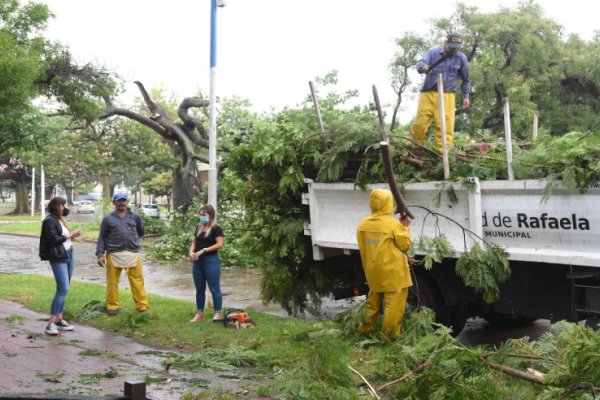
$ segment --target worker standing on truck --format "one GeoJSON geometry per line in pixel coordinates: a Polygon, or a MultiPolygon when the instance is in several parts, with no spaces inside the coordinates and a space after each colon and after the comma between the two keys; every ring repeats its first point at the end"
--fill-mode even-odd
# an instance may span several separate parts
{"type": "Polygon", "coordinates": [[[463,109],[467,109],[470,105],[470,84],[467,57],[459,49],[463,47],[462,36],[456,32],[448,35],[442,47],[434,47],[428,50],[418,61],[416,66],[418,72],[426,75],[419,97],[417,113],[411,129],[411,134],[418,143],[422,144],[429,130],[432,120],[435,122],[435,143],[440,152],[442,148],[441,121],[437,80],[438,74],[442,74],[444,105],[446,124],[446,142],[448,150],[452,145],[454,129],[455,113],[455,94],[458,84],[458,79],[462,80],[461,89],[463,96],[463,109]]]}
{"type": "Polygon", "coordinates": [[[358,332],[362,333],[374,330],[382,302],[384,306],[383,333],[388,337],[397,337],[400,333],[400,326],[404,313],[408,295],[408,288],[413,285],[409,268],[407,252],[411,245],[409,228],[410,218],[405,216],[399,220],[393,217],[394,203],[392,194],[389,190],[381,189],[374,189],[370,195],[370,204],[371,214],[360,222],[357,229],[357,238],[362,264],[369,287],[369,291],[364,308],[368,321],[358,326],[358,332]]]}

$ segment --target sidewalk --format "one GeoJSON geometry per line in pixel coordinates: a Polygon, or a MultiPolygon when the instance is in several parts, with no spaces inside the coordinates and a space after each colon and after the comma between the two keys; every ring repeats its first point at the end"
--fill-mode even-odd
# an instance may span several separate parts
{"type": "Polygon", "coordinates": [[[146,387],[146,397],[154,399],[179,399],[181,395],[195,386],[227,391],[235,391],[236,383],[210,373],[192,373],[168,370],[161,365],[171,351],[163,351],[140,344],[131,339],[89,327],[77,325],[73,332],[60,332],[58,336],[47,336],[43,333],[48,316],[27,309],[22,305],[0,299],[0,398],[9,398],[9,394],[54,394],[64,394],[86,396],[123,396],[124,381],[152,381],[146,387]]]}

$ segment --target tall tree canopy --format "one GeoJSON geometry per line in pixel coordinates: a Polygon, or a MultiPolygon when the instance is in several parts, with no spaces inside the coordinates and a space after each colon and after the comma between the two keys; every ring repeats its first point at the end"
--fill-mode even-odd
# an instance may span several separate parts
{"type": "MultiPolygon", "coordinates": [[[[470,75],[473,89],[471,107],[465,112],[458,111],[457,129],[473,134],[484,129],[497,133],[503,132],[503,100],[506,96],[510,99],[513,130],[517,137],[525,138],[530,135],[534,112],[539,112],[541,126],[557,136],[573,130],[592,131],[600,122],[600,67],[596,61],[600,58],[600,41],[598,35],[588,42],[575,35],[565,36],[562,27],[555,21],[546,17],[541,6],[532,1],[527,1],[514,8],[500,7],[497,12],[485,13],[460,3],[451,17],[433,20],[431,31],[420,39],[430,46],[439,43],[450,32],[457,31],[463,34],[465,45],[463,50],[470,62],[470,75]]],[[[392,62],[392,85],[395,91],[405,74],[403,59],[397,55],[392,62]]],[[[411,54],[418,38],[408,34],[397,40],[399,55],[411,54]]]]}

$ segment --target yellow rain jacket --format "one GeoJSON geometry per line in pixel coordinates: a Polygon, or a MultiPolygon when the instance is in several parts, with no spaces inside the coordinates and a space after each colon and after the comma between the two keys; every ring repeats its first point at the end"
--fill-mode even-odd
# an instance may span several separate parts
{"type": "Polygon", "coordinates": [[[409,229],[398,220],[392,216],[394,209],[394,201],[390,191],[382,189],[375,189],[371,192],[370,199],[371,214],[360,222],[357,229],[357,238],[363,267],[369,287],[371,292],[395,292],[413,285],[406,253],[411,245],[409,229]]]}

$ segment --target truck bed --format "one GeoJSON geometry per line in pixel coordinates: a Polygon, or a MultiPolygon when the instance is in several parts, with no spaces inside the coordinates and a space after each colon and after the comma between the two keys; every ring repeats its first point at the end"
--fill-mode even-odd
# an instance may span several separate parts
{"type": "MultiPolygon", "coordinates": [[[[542,180],[484,181],[472,177],[473,187],[470,191],[456,182],[452,184],[458,200],[454,205],[444,192],[440,205],[436,206],[434,200],[441,187],[448,182],[434,182],[410,184],[405,186],[405,201],[415,217],[410,227],[413,243],[423,235],[431,237],[442,234],[446,236],[457,257],[481,238],[503,246],[509,254],[509,260],[596,267],[600,267],[600,185],[589,187],[585,193],[570,190],[563,186],[554,188],[550,197],[543,201],[543,195],[547,182],[542,180]],[[436,215],[435,213],[447,216],[472,232],[465,235],[462,229],[447,219],[436,215]]],[[[322,260],[332,255],[358,250],[355,235],[356,227],[361,219],[369,214],[369,190],[376,187],[388,188],[387,184],[370,185],[366,192],[350,183],[317,183],[307,180],[308,190],[302,200],[310,207],[310,221],[304,232],[312,238],[314,260],[322,260]]]]}

